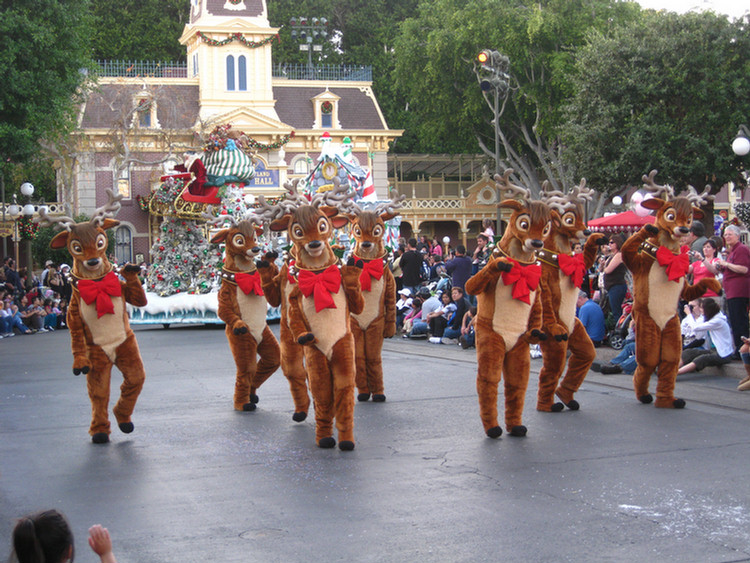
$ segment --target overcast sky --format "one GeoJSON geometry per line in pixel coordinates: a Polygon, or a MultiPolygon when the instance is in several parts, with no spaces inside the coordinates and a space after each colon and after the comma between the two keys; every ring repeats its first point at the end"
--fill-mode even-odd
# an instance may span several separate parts
{"type": "Polygon", "coordinates": [[[644,8],[661,9],[682,13],[689,11],[695,8],[705,10],[711,10],[717,13],[729,15],[732,18],[737,18],[750,13],[750,0],[637,0],[644,8]]]}

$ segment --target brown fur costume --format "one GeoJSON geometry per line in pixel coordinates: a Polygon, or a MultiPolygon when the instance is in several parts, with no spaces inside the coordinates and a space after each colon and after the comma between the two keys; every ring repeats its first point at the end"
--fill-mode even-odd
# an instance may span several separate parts
{"type": "Polygon", "coordinates": [[[351,232],[355,242],[353,253],[355,260],[364,262],[364,267],[360,279],[364,301],[364,310],[359,314],[352,314],[351,329],[354,335],[356,350],[356,386],[358,390],[357,400],[366,401],[372,396],[374,402],[385,402],[382,362],[382,348],[384,339],[393,337],[396,331],[396,282],[384,258],[386,253],[383,238],[385,234],[385,221],[390,220],[398,214],[395,208],[399,207],[403,199],[393,189],[391,203],[380,205],[373,211],[365,211],[355,204],[351,204],[353,212],[348,215],[352,225],[351,232]]]}
{"type": "Polygon", "coordinates": [[[253,225],[253,218],[247,218],[237,223],[231,216],[220,216],[212,223],[221,224],[229,217],[232,224],[229,228],[222,229],[211,238],[212,243],[225,243],[225,262],[222,273],[222,284],[218,296],[218,315],[226,324],[225,332],[237,368],[233,401],[235,410],[246,411],[255,410],[258,401],[257,390],[280,366],[280,346],[266,322],[267,312],[267,302],[262,289],[261,279],[256,267],[255,259],[261,251],[256,239],[263,231],[262,227],[253,225]]]}
{"type": "Polygon", "coordinates": [[[689,232],[693,218],[700,219],[704,213],[695,205],[700,205],[709,188],[699,196],[691,186],[689,196],[674,197],[673,189],[667,186],[658,186],[653,182],[657,171],[653,170],[648,176],[644,175],[644,188],[656,195],[663,196],[644,200],[640,205],[657,211],[655,225],[647,225],[625,242],[621,249],[623,261],[632,273],[634,282],[634,297],[633,316],[635,321],[637,366],[633,380],[636,397],[643,403],[651,403],[653,398],[649,391],[649,380],[654,370],[658,370],[655,407],[684,408],[685,401],[674,397],[674,388],[682,349],[679,317],[677,313],[678,299],[689,301],[702,296],[708,288],[719,293],[722,285],[715,279],[705,278],[695,285],[689,285],[686,281],[688,258],[678,241],[689,232]]]}
{"type": "Polygon", "coordinates": [[[354,340],[350,327],[349,313],[360,314],[364,306],[359,279],[362,270],[352,265],[338,266],[338,260],[329,243],[334,227],[339,228],[349,223],[347,218],[338,214],[338,208],[323,204],[346,198],[346,188],[339,189],[338,184],[332,193],[318,194],[310,204],[288,209],[283,216],[270,224],[273,231],[287,230],[292,247],[290,252],[293,260],[286,268],[291,288],[289,292],[289,325],[293,337],[303,346],[316,416],[316,443],[325,449],[335,446],[336,441],[333,437],[333,425],[335,420],[341,450],[351,450],[355,447],[353,427],[355,370],[355,353],[354,340]]]}
{"type": "Polygon", "coordinates": [[[123,376],[120,397],[113,409],[120,430],[129,434],[134,428],[131,417],[145,379],[145,373],[136,338],[130,327],[125,303],[138,307],[147,305],[146,297],[137,275],[140,267],[129,263],[120,270],[125,282],[119,280],[106,256],[107,244],[106,230],[116,226],[120,223],[110,217],[119,210],[121,196],[116,196],[108,189],[109,203],[97,210],[90,222],[77,224],[69,217],[50,218],[43,212],[41,224],[61,223],[66,229],[55,236],[49,245],[54,249],[67,248],[73,258],[72,272],[70,277],[73,291],[67,314],[67,322],[70,332],[74,374],[86,373],[88,392],[92,408],[92,420],[89,432],[94,443],[109,442],[110,426],[108,411],[112,365],[117,366],[123,376]]]}
{"type": "Polygon", "coordinates": [[[546,338],[542,331],[542,308],[538,290],[542,268],[536,263],[535,250],[540,249],[551,228],[549,208],[543,203],[530,200],[530,190],[509,183],[509,178],[513,171],[509,169],[501,176],[494,176],[505,197],[522,196],[524,202],[508,198],[498,205],[514,209],[508,226],[486,266],[467,281],[466,292],[477,296],[477,314],[475,325],[478,368],[477,385],[481,420],[486,434],[493,439],[503,434],[497,419],[498,384],[505,375],[505,428],[512,436],[526,436],[527,429],[522,424],[522,415],[529,374],[530,362],[529,343],[546,338]]]}
{"type": "Polygon", "coordinates": [[[607,238],[599,232],[588,236],[583,255],[572,256],[572,244],[588,234],[584,220],[583,199],[591,199],[592,190],[585,188],[585,179],[566,196],[559,192],[548,193],[545,200],[552,209],[552,229],[543,249],[536,254],[542,265],[541,291],[543,308],[544,330],[548,338],[540,343],[543,360],[543,365],[540,371],[536,410],[548,412],[561,412],[565,405],[572,410],[578,410],[580,406],[573,396],[582,383],[596,356],[594,346],[584,327],[576,315],[576,305],[580,287],[588,269],[593,265],[599,245],[607,238]],[[568,351],[571,352],[566,375],[558,386],[558,382],[564,370],[568,351]],[[553,403],[555,394],[563,402],[553,403]]]}

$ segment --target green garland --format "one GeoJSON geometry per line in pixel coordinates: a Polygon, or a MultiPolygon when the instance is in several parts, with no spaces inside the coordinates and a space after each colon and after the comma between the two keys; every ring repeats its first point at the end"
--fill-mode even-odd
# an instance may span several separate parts
{"type": "Polygon", "coordinates": [[[38,223],[34,222],[32,217],[26,216],[21,216],[18,223],[18,228],[21,238],[26,239],[32,240],[36,237],[39,227],[38,223]]]}
{"type": "Polygon", "coordinates": [[[246,39],[243,34],[238,32],[230,34],[229,36],[222,40],[216,40],[209,37],[201,31],[198,31],[198,35],[201,39],[203,41],[209,45],[214,46],[223,46],[235,41],[238,41],[247,47],[252,48],[260,47],[267,44],[276,39],[280,42],[280,38],[279,34],[272,36],[270,36],[260,41],[254,41],[246,39]]]}

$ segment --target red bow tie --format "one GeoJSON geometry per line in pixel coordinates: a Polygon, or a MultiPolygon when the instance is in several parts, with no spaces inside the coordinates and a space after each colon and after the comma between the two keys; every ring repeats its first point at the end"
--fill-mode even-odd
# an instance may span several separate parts
{"type": "Polygon", "coordinates": [[[383,277],[383,259],[376,259],[365,263],[359,279],[362,291],[371,291],[371,277],[379,280],[383,277]]]}
{"type": "Polygon", "coordinates": [[[337,308],[331,294],[339,292],[341,284],[341,275],[337,266],[334,264],[321,272],[317,273],[307,270],[300,270],[298,277],[299,288],[305,297],[309,297],[314,294],[314,300],[316,312],[320,312],[323,308],[337,308]]]}
{"type": "Polygon", "coordinates": [[[687,253],[688,247],[686,246],[681,247],[679,254],[674,254],[667,248],[661,245],[656,253],[656,257],[659,264],[666,267],[666,272],[669,280],[677,282],[683,277],[687,275],[689,268],[689,258],[687,253]]]}
{"type": "Polygon", "coordinates": [[[525,266],[510,258],[507,258],[514,264],[509,272],[502,272],[502,280],[505,285],[509,285],[513,284],[512,295],[513,299],[518,299],[530,305],[530,292],[537,290],[541,276],[541,266],[534,264],[525,266]]]}
{"type": "Polygon", "coordinates": [[[114,306],[110,297],[117,296],[121,296],[122,292],[120,283],[118,277],[111,271],[99,281],[82,279],[78,281],[77,287],[82,299],[89,305],[96,302],[97,315],[99,319],[105,314],[114,314],[114,306]]]}
{"type": "Polygon", "coordinates": [[[569,276],[575,287],[580,288],[583,282],[584,276],[586,269],[584,263],[584,258],[583,254],[579,254],[572,256],[565,254],[558,254],[558,263],[561,271],[567,276],[569,276]]]}
{"type": "Polygon", "coordinates": [[[238,286],[247,296],[252,292],[259,296],[265,295],[262,289],[260,275],[256,270],[254,273],[239,273],[235,274],[235,280],[238,286]]]}

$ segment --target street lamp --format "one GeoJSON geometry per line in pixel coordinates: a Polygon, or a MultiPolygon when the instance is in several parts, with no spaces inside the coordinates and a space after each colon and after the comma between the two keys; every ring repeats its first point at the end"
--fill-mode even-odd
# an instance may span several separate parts
{"type": "MultiPolygon", "coordinates": [[[[34,186],[29,182],[24,182],[20,187],[21,194],[26,198],[26,203],[22,206],[19,205],[15,194],[13,196],[13,202],[8,208],[8,212],[15,223],[14,228],[14,234],[15,256],[16,264],[20,264],[19,255],[19,246],[18,244],[20,239],[19,222],[22,217],[30,220],[35,212],[35,207],[31,200],[35,190],[34,186]]],[[[26,256],[27,277],[28,275],[30,280],[33,272],[33,266],[31,242],[31,238],[25,238],[24,249],[26,256]]]]}
{"type": "Polygon", "coordinates": [[[750,131],[745,125],[741,125],[737,134],[731,145],[734,153],[738,156],[744,156],[750,153],[750,131]]]}
{"type": "Polygon", "coordinates": [[[445,249],[444,255],[447,257],[449,245],[450,243],[450,237],[446,235],[446,236],[443,237],[442,241],[444,245],[445,249]]]}
{"type": "MultiPolygon", "coordinates": [[[[486,103],[491,106],[493,114],[495,174],[500,174],[500,130],[499,126],[500,100],[508,96],[510,77],[509,73],[510,59],[496,50],[484,49],[477,55],[474,70],[486,103]],[[490,91],[493,95],[492,105],[490,104],[489,95],[490,91]]],[[[499,230],[501,223],[501,211],[498,206],[496,219],[499,230]]],[[[496,197],[499,204],[501,198],[500,189],[496,186],[496,197]]]]}
{"type": "Polygon", "coordinates": [[[327,26],[329,22],[325,17],[320,18],[316,17],[309,18],[303,17],[292,17],[289,22],[292,28],[291,35],[292,40],[300,41],[299,50],[308,52],[308,71],[312,73],[312,52],[322,52],[322,44],[314,44],[315,39],[320,39],[325,40],[328,35],[327,26]]]}

